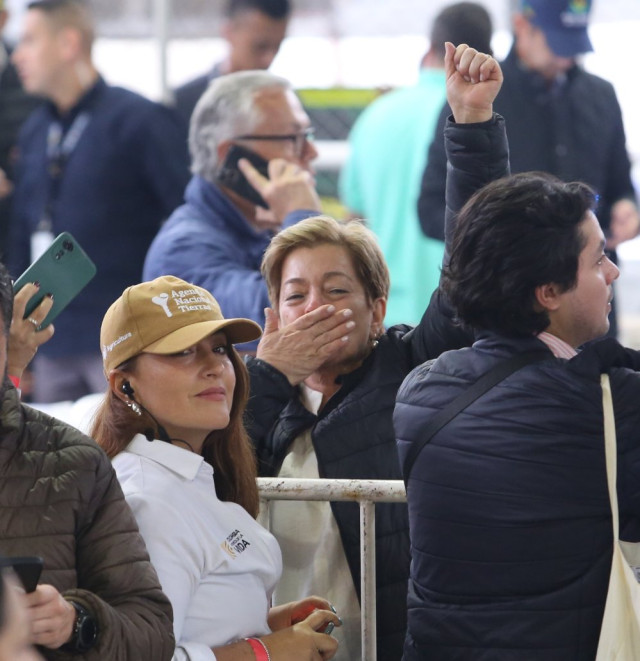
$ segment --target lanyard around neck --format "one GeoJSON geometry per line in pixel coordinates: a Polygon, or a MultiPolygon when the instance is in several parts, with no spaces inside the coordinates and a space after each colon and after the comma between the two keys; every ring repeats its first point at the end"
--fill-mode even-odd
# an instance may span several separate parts
{"type": "Polygon", "coordinates": [[[61,121],[55,120],[50,124],[47,139],[47,169],[49,177],[49,191],[44,216],[51,221],[53,206],[59,194],[60,186],[66,165],[71,155],[76,148],[90,120],[90,114],[87,110],[79,113],[65,134],[61,121]]]}
{"type": "Polygon", "coordinates": [[[59,120],[54,121],[50,124],[47,139],[47,156],[49,163],[50,175],[53,176],[52,167],[55,163],[55,169],[58,170],[57,176],[61,176],[66,162],[77,146],[84,131],[89,123],[90,117],[89,112],[85,111],[78,114],[65,135],[62,124],[59,120]]]}

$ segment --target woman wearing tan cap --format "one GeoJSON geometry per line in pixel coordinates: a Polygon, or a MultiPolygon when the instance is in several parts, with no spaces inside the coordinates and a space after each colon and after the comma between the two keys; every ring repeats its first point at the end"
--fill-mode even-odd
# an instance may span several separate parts
{"type": "Polygon", "coordinates": [[[248,373],[232,344],[258,339],[261,327],[247,319],[225,319],[210,292],[168,275],[127,289],[106,313],[101,330],[101,349],[109,388],[91,433],[111,458],[126,497],[133,510],[163,588],[173,605],[176,646],[173,660],[210,661],[331,659],[338,643],[323,632],[330,623],[340,624],[327,601],[313,597],[270,610],[270,597],[282,571],[281,553],[275,538],[255,521],[259,506],[255,461],[242,421],[248,394],[248,373]]]}

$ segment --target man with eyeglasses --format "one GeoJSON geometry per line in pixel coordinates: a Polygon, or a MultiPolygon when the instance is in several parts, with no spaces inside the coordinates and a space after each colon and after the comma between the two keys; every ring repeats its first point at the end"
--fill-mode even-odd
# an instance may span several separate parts
{"type": "MultiPolygon", "coordinates": [[[[143,273],[144,281],[170,274],[208,289],[218,300],[226,316],[250,318],[264,326],[264,310],[269,304],[266,286],[260,273],[262,255],[274,233],[320,211],[311,162],[317,157],[309,119],[288,81],[267,72],[245,71],[221,76],[213,81],[196,106],[190,122],[189,143],[193,176],[185,192],[185,204],[178,208],[156,236],[146,256],[143,273]],[[233,152],[237,149],[248,150],[252,163],[264,160],[262,175],[251,172],[252,180],[259,176],[261,194],[266,207],[256,204],[254,189],[244,178],[245,161],[232,160],[233,152]]],[[[246,351],[255,351],[256,342],[239,346],[246,351]]]]}

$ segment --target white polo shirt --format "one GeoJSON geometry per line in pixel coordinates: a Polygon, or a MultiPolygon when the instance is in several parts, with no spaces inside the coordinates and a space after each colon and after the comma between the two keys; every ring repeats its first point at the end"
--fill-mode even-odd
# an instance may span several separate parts
{"type": "Polygon", "coordinates": [[[122,453],[112,460],[126,499],[133,511],[163,589],[172,604],[176,645],[173,661],[211,661],[216,658],[211,649],[248,636],[259,636],[270,633],[267,620],[272,592],[282,572],[281,552],[275,538],[261,526],[238,504],[219,501],[215,491],[213,469],[200,455],[162,441],[149,442],[143,435],[137,435],[122,453]]]}

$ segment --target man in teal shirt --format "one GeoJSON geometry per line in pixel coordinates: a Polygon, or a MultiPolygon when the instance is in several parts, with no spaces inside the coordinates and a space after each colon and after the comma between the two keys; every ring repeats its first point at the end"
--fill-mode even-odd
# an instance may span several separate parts
{"type": "Polygon", "coordinates": [[[422,59],[419,80],[416,85],[390,92],[373,102],[358,118],[349,137],[351,151],[340,178],[341,199],[354,215],[362,216],[377,236],[390,270],[391,286],[386,315],[387,324],[418,323],[438,282],[444,247],[442,242],[428,238],[422,233],[417,214],[417,203],[428,147],[432,140],[436,123],[445,99],[444,42],[465,43],[489,54],[492,29],[490,16],[482,6],[467,1],[447,7],[435,18],[430,36],[430,47],[422,59]]]}

